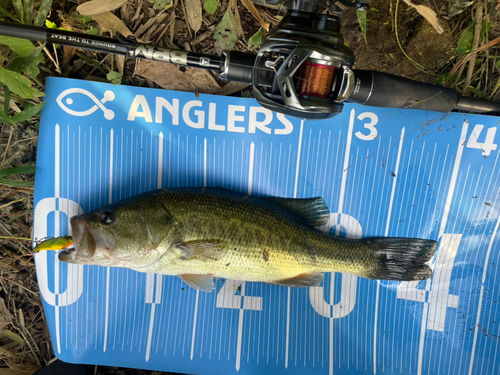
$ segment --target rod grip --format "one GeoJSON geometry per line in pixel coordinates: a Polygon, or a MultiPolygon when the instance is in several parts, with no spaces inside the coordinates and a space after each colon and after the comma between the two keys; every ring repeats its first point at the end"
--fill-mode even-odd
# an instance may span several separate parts
{"type": "Polygon", "coordinates": [[[346,101],[350,102],[362,104],[370,106],[392,108],[406,108],[442,112],[446,113],[456,109],[459,98],[459,94],[453,89],[415,81],[401,77],[380,72],[361,70],[354,70],[355,80],[355,85],[352,93],[346,101]]]}
{"type": "Polygon", "coordinates": [[[43,43],[47,43],[47,29],[42,28],[34,26],[26,25],[21,25],[3,21],[0,21],[0,35],[20,38],[35,41],[39,41],[43,43]]]}

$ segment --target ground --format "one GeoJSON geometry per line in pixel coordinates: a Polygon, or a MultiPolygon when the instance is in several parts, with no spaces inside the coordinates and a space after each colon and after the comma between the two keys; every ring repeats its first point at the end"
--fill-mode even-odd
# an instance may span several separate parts
{"type": "MultiPolygon", "coordinates": [[[[413,3],[428,6],[436,12],[443,32],[439,33],[412,7],[402,0],[372,0],[366,16],[366,36],[363,35],[356,11],[348,9],[343,12],[342,22],[345,41],[354,50],[356,58],[355,68],[382,71],[426,82],[445,84],[466,94],[498,100],[500,68],[496,38],[500,35],[498,16],[499,0],[468,2],[458,0],[420,0],[413,3]],[[469,52],[476,48],[481,48],[469,70],[466,63],[469,52]],[[478,39],[474,40],[475,22],[482,13],[482,27],[478,28],[478,39]],[[486,2],[487,7],[478,15],[477,8],[486,2]]],[[[13,93],[8,106],[2,106],[14,120],[2,122],[0,132],[0,367],[23,371],[28,374],[54,360],[37,284],[30,239],[33,219],[33,188],[34,174],[31,167],[35,165],[37,154],[38,115],[17,121],[16,114],[40,102],[41,98],[23,99],[13,93]]],[[[173,7],[162,10],[169,0],[135,0],[116,2],[124,5],[111,12],[116,15],[115,19],[97,16],[85,18],[75,14],[77,1],[54,0],[47,17],[55,26],[83,32],[88,31],[109,35],[110,30],[123,30],[124,25],[140,39],[171,48],[188,49],[203,53],[214,54],[220,51],[221,44],[213,39],[219,30],[218,26],[229,6],[237,14],[235,28],[223,27],[222,44],[237,36],[234,49],[250,53],[249,39],[259,30],[260,24],[241,1],[221,0],[213,15],[204,10],[201,17],[188,11],[188,21],[185,15],[186,6],[203,0],[174,0],[173,7]]],[[[250,92],[244,88],[228,86],[214,74],[164,65],[160,68],[130,59],[124,62],[112,56],[80,50],[47,46],[44,50],[45,62],[39,64],[40,73],[30,78],[32,87],[43,93],[43,81],[50,76],[60,76],[109,82],[112,78],[124,84],[187,90],[180,82],[190,82],[188,91],[249,96],[250,92]],[[160,80],[167,74],[175,79],[160,80]]],[[[264,0],[253,0],[261,17],[273,27],[278,23],[285,10],[284,6],[263,7],[264,0]]],[[[150,371],[98,367],[90,369],[95,374],[151,374],[150,371]]],[[[0,49],[4,68],[13,56],[9,47],[4,45],[0,49]]],[[[13,5],[21,1],[0,0],[0,6],[15,14],[19,14],[13,5]]],[[[34,7],[37,11],[52,1],[34,1],[34,7]]],[[[6,97],[2,94],[0,102],[4,104],[6,97]]]]}

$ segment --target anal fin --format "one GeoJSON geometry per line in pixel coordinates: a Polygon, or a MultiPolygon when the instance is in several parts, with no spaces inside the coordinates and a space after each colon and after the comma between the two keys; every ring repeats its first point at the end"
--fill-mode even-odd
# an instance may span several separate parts
{"type": "Polygon", "coordinates": [[[195,289],[198,289],[205,292],[212,292],[215,288],[213,280],[213,276],[208,274],[203,275],[197,274],[182,274],[178,277],[191,287],[195,289]]]}
{"type": "Polygon", "coordinates": [[[291,278],[274,281],[268,283],[271,284],[289,287],[311,287],[318,286],[322,284],[324,280],[324,274],[319,272],[312,272],[310,273],[303,273],[291,278]]]}

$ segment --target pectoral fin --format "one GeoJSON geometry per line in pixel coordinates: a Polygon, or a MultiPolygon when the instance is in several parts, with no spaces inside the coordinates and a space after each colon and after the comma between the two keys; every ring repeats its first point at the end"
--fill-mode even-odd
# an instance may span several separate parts
{"type": "Polygon", "coordinates": [[[192,241],[180,243],[176,244],[176,247],[180,249],[183,253],[182,259],[184,260],[194,258],[198,258],[202,260],[211,261],[216,261],[224,255],[226,246],[222,241],[218,240],[195,240],[197,241],[192,241]]]}
{"type": "Polygon", "coordinates": [[[269,282],[269,284],[279,285],[289,287],[312,287],[321,285],[324,280],[324,274],[317,272],[310,273],[304,273],[288,279],[284,279],[272,282],[269,282]]]}
{"type": "Polygon", "coordinates": [[[186,274],[182,274],[178,277],[191,287],[195,289],[198,289],[205,292],[212,292],[215,288],[212,275],[186,274]]]}

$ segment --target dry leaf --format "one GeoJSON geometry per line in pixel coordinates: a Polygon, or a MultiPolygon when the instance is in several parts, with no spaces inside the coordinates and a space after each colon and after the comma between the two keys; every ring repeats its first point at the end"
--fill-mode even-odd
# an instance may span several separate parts
{"type": "Polygon", "coordinates": [[[416,9],[418,13],[424,17],[435,29],[439,34],[443,33],[443,29],[439,23],[437,16],[437,14],[430,8],[424,5],[417,5],[413,4],[410,0],[403,0],[406,4],[416,9]]]}
{"type": "Polygon", "coordinates": [[[130,23],[134,22],[139,19],[141,13],[143,2],[143,0],[139,0],[139,2],[137,6],[136,12],[134,16],[131,20],[130,23]]]}
{"type": "Polygon", "coordinates": [[[236,29],[238,38],[244,39],[245,40],[244,36],[244,32],[242,26],[240,17],[237,4],[237,0],[232,0],[234,11],[236,23],[236,29]]]}
{"type": "MultiPolygon", "coordinates": [[[[2,347],[0,347],[0,356],[5,357],[12,358],[16,358],[17,356],[17,354],[9,350],[2,347]]],[[[11,373],[7,372],[5,372],[2,370],[9,371],[9,370],[4,369],[0,369],[0,375],[4,375],[4,373],[7,375],[11,375],[11,373]]],[[[31,373],[25,373],[31,375],[33,374],[31,373]]],[[[10,371],[14,371],[15,370],[10,370],[10,371]]]]}
{"type": "Polygon", "coordinates": [[[63,46],[64,55],[63,62],[63,66],[65,69],[74,56],[76,52],[76,48],[75,47],[63,46]]]}
{"type": "MultiPolygon", "coordinates": [[[[166,16],[167,16],[163,10],[162,9],[154,18],[150,18],[146,23],[146,24],[142,25],[138,28],[134,34],[135,38],[139,38],[143,35],[142,34],[149,30],[153,26],[157,26],[157,24],[161,23],[166,16]]],[[[144,38],[142,39],[146,39],[148,38],[144,38]]]]}
{"type": "Polygon", "coordinates": [[[13,317],[9,310],[6,307],[4,300],[0,296],[0,329],[4,329],[6,326],[10,324],[13,319],[13,317]]]}
{"type": "Polygon", "coordinates": [[[141,60],[138,65],[135,73],[154,82],[165,89],[172,90],[193,92],[197,92],[208,94],[213,94],[220,91],[220,87],[212,75],[208,71],[194,68],[182,68],[186,71],[175,65],[145,60],[141,60]]]}
{"type": "Polygon", "coordinates": [[[259,12],[254,5],[251,0],[242,0],[242,2],[245,6],[252,14],[266,31],[269,31],[269,23],[266,23],[261,16],[259,12]]]}
{"type": "Polygon", "coordinates": [[[114,10],[119,8],[127,2],[127,0],[94,0],[89,2],[79,5],[76,10],[82,15],[87,16],[91,16],[103,13],[114,10]]]}
{"type": "MultiPolygon", "coordinates": [[[[161,39],[167,30],[166,23],[163,22],[164,20],[167,16],[167,14],[165,14],[162,18],[157,21],[148,31],[144,36],[144,40],[150,40],[155,37],[159,32],[160,34],[160,39],[161,39]]],[[[154,43],[157,44],[158,42],[154,43]]]]}
{"type": "Polygon", "coordinates": [[[191,39],[193,38],[192,31],[192,29],[189,24],[189,18],[186,9],[185,5],[185,1],[183,0],[181,0],[181,4],[184,16],[184,19],[187,26],[187,30],[191,39]]]}
{"type": "Polygon", "coordinates": [[[188,18],[189,24],[194,32],[197,33],[201,27],[202,21],[202,6],[200,0],[185,0],[185,4],[188,18]]]}
{"type": "Polygon", "coordinates": [[[109,32],[114,35],[118,32],[125,36],[133,35],[132,33],[127,27],[123,21],[122,21],[111,12],[107,12],[99,14],[92,16],[93,20],[97,22],[101,27],[102,31],[109,32]]]}
{"type": "Polygon", "coordinates": [[[270,4],[265,1],[267,0],[252,0],[252,2],[256,5],[260,5],[258,6],[265,7],[271,9],[283,11],[283,9],[286,9],[286,6],[282,3],[274,4],[270,4]]]}
{"type": "Polygon", "coordinates": [[[175,0],[174,3],[174,5],[170,15],[170,42],[173,42],[173,40],[175,32],[175,22],[176,24],[175,12],[177,5],[177,0],[175,0]]]}
{"type": "MultiPolygon", "coordinates": [[[[11,369],[5,368],[0,368],[0,375],[32,375],[40,369],[40,366],[28,361],[22,357],[18,351],[14,353],[11,351],[9,351],[15,355],[7,361],[4,362],[9,364],[8,365],[12,367],[11,369]]],[[[0,353],[7,353],[3,349],[0,353]]],[[[30,358],[29,356],[26,358],[30,358]]]]}
{"type": "Polygon", "coordinates": [[[132,7],[131,9],[128,4],[123,4],[120,10],[120,17],[124,22],[125,24],[129,24],[130,22],[131,17],[133,13],[132,7]]]}
{"type": "MultiPolygon", "coordinates": [[[[109,32],[113,36],[118,32],[125,36],[133,35],[132,33],[128,28],[123,21],[122,21],[111,12],[107,12],[91,16],[93,20],[97,22],[101,27],[102,31],[109,32]]],[[[116,66],[119,73],[123,75],[124,71],[125,56],[116,55],[116,66]]]]}
{"type": "Polygon", "coordinates": [[[115,60],[117,69],[119,73],[123,76],[124,72],[124,70],[125,56],[119,55],[115,55],[115,60]]]}
{"type": "MultiPolygon", "coordinates": [[[[450,18],[461,13],[468,7],[475,3],[473,1],[459,0],[455,0],[455,1],[451,6],[448,11],[447,17],[450,18]]],[[[497,6],[496,10],[497,8],[498,10],[498,4],[497,6]]]]}
{"type": "Polygon", "coordinates": [[[213,30],[208,29],[208,30],[203,33],[199,35],[194,39],[190,42],[192,46],[194,46],[198,44],[204,40],[212,34],[215,27],[213,27],[213,30]]]}
{"type": "Polygon", "coordinates": [[[241,90],[245,89],[250,86],[249,84],[232,81],[232,82],[227,83],[218,93],[218,95],[225,96],[230,95],[241,90]]]}

